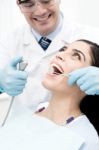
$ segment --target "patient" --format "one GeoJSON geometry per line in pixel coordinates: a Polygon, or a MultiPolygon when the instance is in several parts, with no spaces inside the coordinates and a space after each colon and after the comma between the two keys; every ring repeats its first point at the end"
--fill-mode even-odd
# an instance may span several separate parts
{"type": "MultiPolygon", "coordinates": [[[[88,96],[87,110],[82,107],[86,107],[87,96],[82,92],[76,84],[72,86],[68,86],[68,76],[72,71],[83,67],[87,67],[91,65],[99,67],[99,46],[89,41],[83,40],[78,40],[68,45],[64,46],[56,56],[52,60],[50,64],[51,68],[45,76],[42,82],[45,88],[46,88],[52,92],[52,97],[49,102],[48,106],[41,108],[32,114],[28,112],[23,115],[19,117],[14,119],[6,124],[0,131],[0,148],[3,150],[41,150],[81,150],[99,150],[99,138],[96,130],[99,125],[99,118],[97,123],[96,122],[91,119],[91,122],[89,121],[90,117],[90,112],[89,108],[91,104],[88,96]],[[64,72],[66,75],[65,77],[64,72]],[[88,120],[87,115],[89,118],[88,120]],[[94,125],[93,127],[92,122],[94,125]]],[[[93,111],[91,109],[91,114],[94,114],[94,110],[96,106],[94,105],[93,111]]],[[[97,116],[91,116],[95,120],[97,116]]]]}

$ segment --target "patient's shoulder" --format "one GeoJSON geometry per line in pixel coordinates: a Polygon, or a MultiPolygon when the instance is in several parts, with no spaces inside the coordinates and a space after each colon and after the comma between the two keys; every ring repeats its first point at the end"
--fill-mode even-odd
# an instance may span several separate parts
{"type": "Polygon", "coordinates": [[[89,120],[85,115],[83,115],[79,117],[72,122],[70,123],[68,127],[75,132],[85,139],[86,143],[99,143],[99,137],[96,130],[92,124],[89,120]]]}

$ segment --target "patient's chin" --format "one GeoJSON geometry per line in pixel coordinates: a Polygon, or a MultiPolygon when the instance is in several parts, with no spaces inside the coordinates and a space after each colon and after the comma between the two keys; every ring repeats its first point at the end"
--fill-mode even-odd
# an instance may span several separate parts
{"type": "Polygon", "coordinates": [[[45,89],[46,87],[46,89],[51,91],[55,89],[55,87],[53,83],[45,79],[45,80],[42,81],[42,85],[43,85],[45,89]]]}
{"type": "Polygon", "coordinates": [[[42,84],[44,88],[45,87],[47,89],[48,89],[48,85],[46,81],[47,80],[42,80],[42,84]]]}

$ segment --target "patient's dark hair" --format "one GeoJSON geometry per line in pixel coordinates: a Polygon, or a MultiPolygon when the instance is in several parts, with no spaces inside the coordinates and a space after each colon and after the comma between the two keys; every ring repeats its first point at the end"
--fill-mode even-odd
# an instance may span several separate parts
{"type": "MultiPolygon", "coordinates": [[[[90,121],[94,126],[96,129],[99,135],[99,96],[97,95],[91,96],[93,95],[87,95],[82,101],[80,105],[81,111],[88,117],[90,121]]],[[[91,48],[94,61],[92,61],[92,66],[94,66],[99,67],[99,45],[90,41],[82,39],[80,40],[76,40],[78,41],[82,41],[88,44],[89,44],[90,48],[91,48]]],[[[96,80],[94,78],[94,76],[92,80],[96,80]]]]}

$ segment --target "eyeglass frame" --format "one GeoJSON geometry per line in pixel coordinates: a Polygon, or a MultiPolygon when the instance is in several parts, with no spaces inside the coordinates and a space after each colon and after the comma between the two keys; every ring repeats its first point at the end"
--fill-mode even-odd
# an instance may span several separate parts
{"type": "MultiPolygon", "coordinates": [[[[18,4],[20,8],[22,11],[23,12],[27,13],[31,13],[31,12],[35,11],[38,5],[41,5],[46,8],[50,7],[54,5],[59,1],[57,0],[50,0],[49,2],[53,1],[53,3],[51,4],[47,4],[45,3],[44,5],[44,1],[38,0],[37,1],[35,0],[32,1],[28,2],[24,1],[20,2],[22,1],[18,1],[18,4]],[[31,4],[30,6],[24,6],[27,4],[31,3],[29,4],[31,4]],[[32,4],[33,1],[34,1],[34,5],[32,7],[32,4]],[[24,10],[27,8],[28,11],[24,10]],[[40,1],[41,1],[41,2],[40,3],[40,1]]],[[[45,2],[47,2],[46,0],[45,2]]]]}

